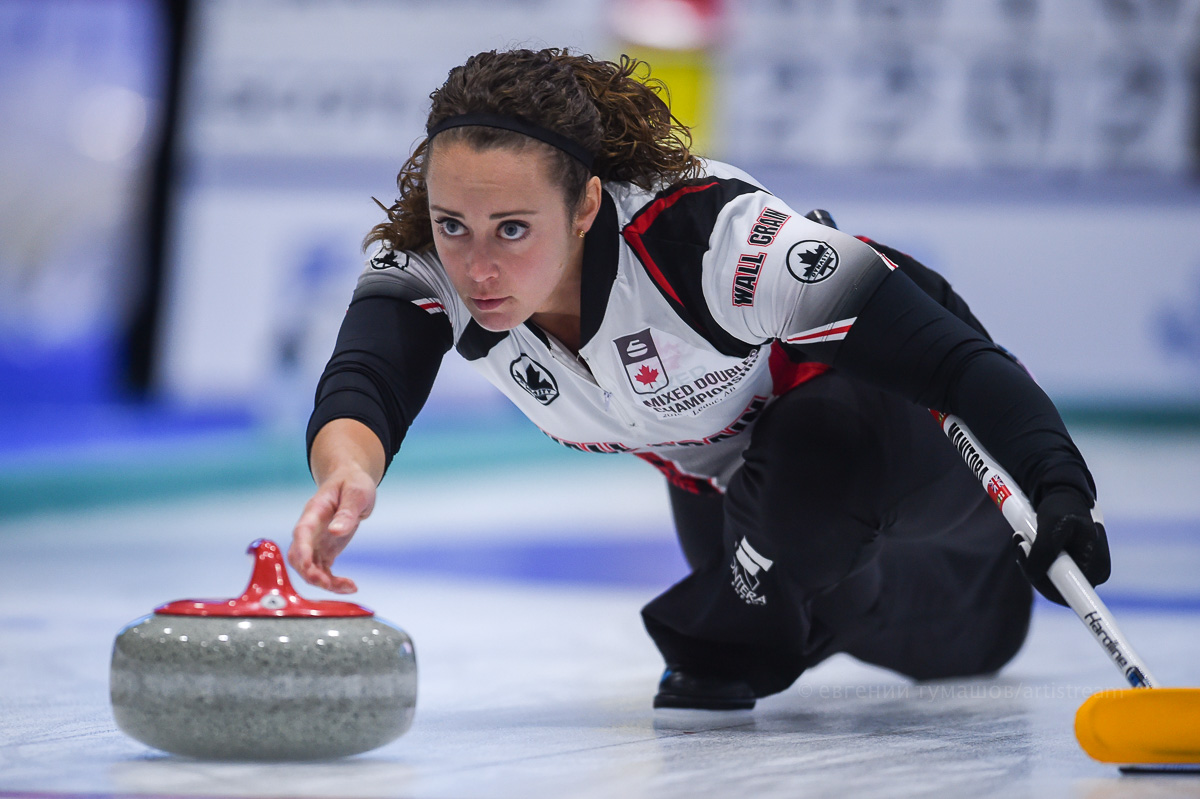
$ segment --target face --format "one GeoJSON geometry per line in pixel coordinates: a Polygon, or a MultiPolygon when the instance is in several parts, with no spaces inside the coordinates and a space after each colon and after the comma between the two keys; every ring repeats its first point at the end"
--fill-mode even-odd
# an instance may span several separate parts
{"type": "Polygon", "coordinates": [[[518,326],[536,314],[578,314],[583,242],[577,232],[590,224],[594,214],[572,218],[560,188],[548,178],[547,157],[534,147],[521,151],[500,148],[479,151],[464,143],[453,142],[440,146],[434,143],[426,177],[435,248],[451,281],[476,322],[489,331],[503,331],[518,326]]]}

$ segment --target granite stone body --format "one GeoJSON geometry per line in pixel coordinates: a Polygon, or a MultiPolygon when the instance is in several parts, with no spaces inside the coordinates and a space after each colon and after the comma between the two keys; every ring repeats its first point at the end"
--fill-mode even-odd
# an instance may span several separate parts
{"type": "Polygon", "coordinates": [[[281,549],[273,541],[258,539],[247,549],[253,560],[251,579],[242,595],[228,600],[177,600],[155,608],[155,612],[128,625],[115,639],[111,663],[110,696],[116,723],[128,735],[153,747],[177,754],[212,759],[261,760],[300,760],[327,759],[360,753],[390,742],[409,729],[415,711],[417,674],[414,645],[405,632],[375,617],[369,609],[350,602],[304,599],[292,587],[281,549]]]}
{"type": "Polygon", "coordinates": [[[114,716],[121,730],[147,745],[176,754],[204,758],[250,760],[300,760],[332,758],[365,752],[394,740],[410,727],[415,712],[417,673],[413,643],[405,632],[373,616],[312,618],[178,616],[155,613],[134,621],[121,632],[114,643],[111,668],[111,697],[114,716]]]}

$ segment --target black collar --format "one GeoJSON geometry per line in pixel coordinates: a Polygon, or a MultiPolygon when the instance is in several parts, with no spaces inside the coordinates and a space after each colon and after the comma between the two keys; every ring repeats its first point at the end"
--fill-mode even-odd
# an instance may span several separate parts
{"type": "Polygon", "coordinates": [[[581,316],[580,347],[585,346],[595,335],[603,321],[612,287],[617,275],[620,237],[615,204],[608,192],[602,190],[601,207],[591,228],[585,236],[581,288],[581,316]]]}

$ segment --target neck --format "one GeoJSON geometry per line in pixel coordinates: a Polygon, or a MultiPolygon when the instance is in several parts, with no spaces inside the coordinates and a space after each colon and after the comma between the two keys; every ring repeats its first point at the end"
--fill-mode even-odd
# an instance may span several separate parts
{"type": "Polygon", "coordinates": [[[576,238],[573,242],[569,256],[571,267],[567,270],[545,309],[531,315],[530,320],[555,337],[573,353],[577,355],[581,342],[581,300],[583,257],[583,238],[576,238]]]}
{"type": "Polygon", "coordinates": [[[543,330],[552,335],[571,352],[577,355],[581,344],[581,323],[579,314],[535,314],[529,318],[543,330]]]}

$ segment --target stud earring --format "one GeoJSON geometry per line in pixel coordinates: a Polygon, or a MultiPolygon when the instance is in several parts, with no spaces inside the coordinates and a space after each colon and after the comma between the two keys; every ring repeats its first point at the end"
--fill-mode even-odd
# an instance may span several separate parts
{"type": "Polygon", "coordinates": [[[587,232],[581,229],[577,232],[578,237],[580,238],[584,238],[587,232]]]}

